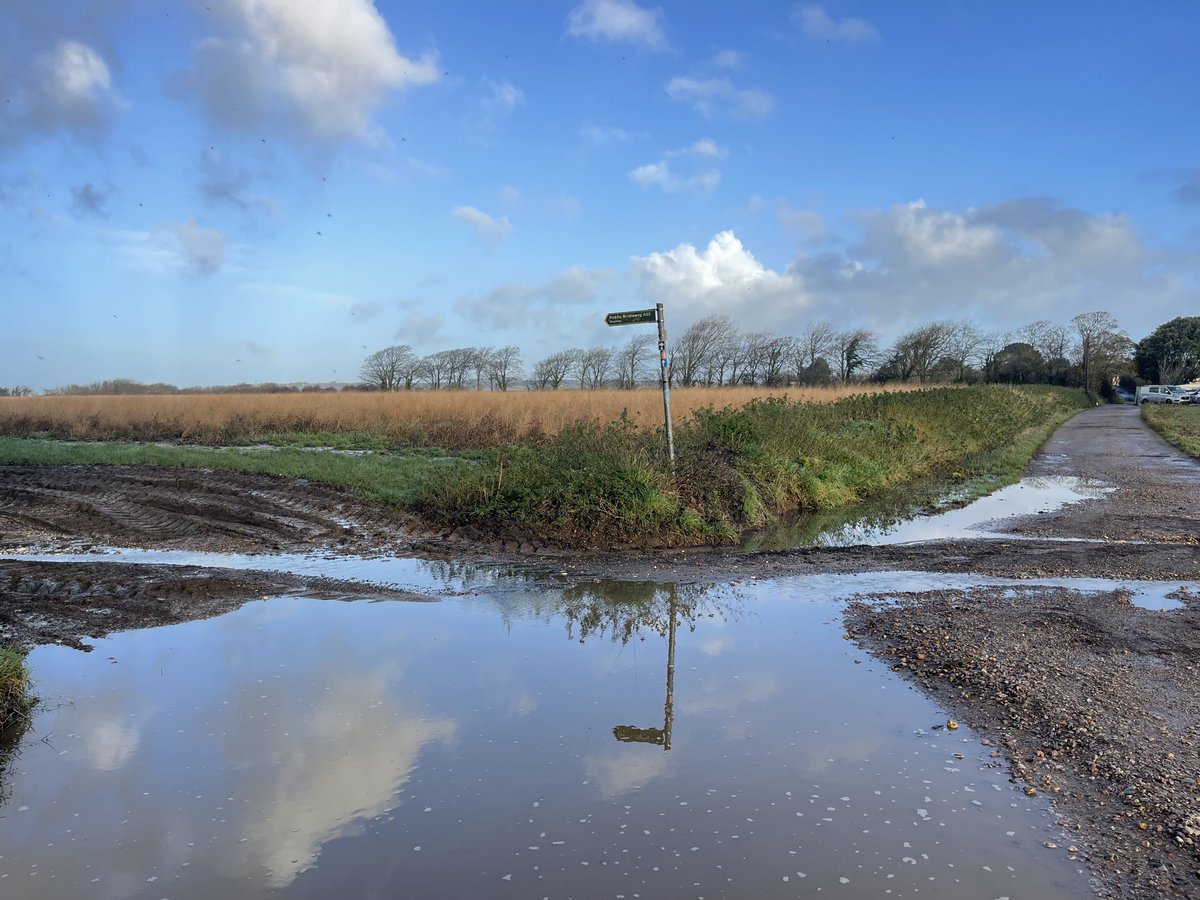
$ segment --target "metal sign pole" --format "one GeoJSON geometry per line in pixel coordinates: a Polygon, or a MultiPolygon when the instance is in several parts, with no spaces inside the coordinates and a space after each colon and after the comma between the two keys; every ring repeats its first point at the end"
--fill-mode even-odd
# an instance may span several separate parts
{"type": "Polygon", "coordinates": [[[664,306],[659,302],[656,306],[660,356],[660,370],[664,409],[665,429],[668,455],[672,467],[675,459],[670,401],[670,393],[667,351],[667,336],[665,324],[664,306]]]}
{"type": "Polygon", "coordinates": [[[612,312],[605,315],[605,321],[608,326],[657,323],[658,329],[660,360],[660,373],[663,398],[666,440],[668,457],[673,470],[675,460],[673,432],[670,404],[669,365],[667,354],[667,337],[665,323],[664,306],[659,302],[654,309],[648,309],[612,312]]]}

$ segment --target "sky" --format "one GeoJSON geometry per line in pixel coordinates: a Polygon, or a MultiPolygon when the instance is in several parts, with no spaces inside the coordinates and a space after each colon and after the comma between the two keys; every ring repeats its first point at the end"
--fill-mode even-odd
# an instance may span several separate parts
{"type": "Polygon", "coordinates": [[[743,331],[794,335],[816,320],[876,330],[884,342],[929,320],[969,318],[988,331],[1007,332],[1039,318],[1062,324],[1083,311],[1110,310],[1135,340],[1174,316],[1200,314],[1200,9],[1194,2],[849,2],[534,0],[520,3],[366,0],[5,0],[0,67],[0,385],[52,386],[120,377],[188,385],[265,381],[353,381],[367,353],[399,342],[422,354],[460,346],[519,345],[526,367],[555,350],[625,342],[639,326],[606,328],[604,313],[663,304],[672,335],[705,315],[727,313],[743,331]]]}

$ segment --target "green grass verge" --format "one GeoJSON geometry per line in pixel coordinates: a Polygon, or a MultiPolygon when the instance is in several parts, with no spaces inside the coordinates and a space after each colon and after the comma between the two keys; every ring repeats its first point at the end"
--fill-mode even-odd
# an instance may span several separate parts
{"type": "MultiPolygon", "coordinates": [[[[0,438],[0,464],[40,465],[51,464],[130,464],[185,468],[204,468],[295,477],[337,485],[374,504],[405,507],[413,503],[423,479],[444,476],[450,467],[469,467],[480,457],[478,453],[444,454],[440,451],[416,450],[402,454],[372,452],[357,456],[318,450],[304,450],[303,446],[330,446],[320,443],[278,448],[206,447],[126,443],[69,442],[40,439],[0,438]]],[[[300,442],[307,436],[296,435],[300,442]]]]}
{"type": "Polygon", "coordinates": [[[920,479],[943,477],[965,484],[989,475],[992,488],[1013,481],[1035,451],[1058,425],[1093,402],[1083,392],[1059,388],[984,387],[854,396],[832,404],[802,404],[779,399],[756,401],[740,408],[701,411],[676,431],[677,463],[673,473],[663,458],[661,436],[640,431],[624,420],[604,426],[577,425],[536,444],[524,444],[496,452],[481,465],[456,480],[424,483],[414,508],[429,519],[447,524],[473,524],[488,532],[515,526],[550,535],[571,546],[599,546],[644,543],[679,545],[735,541],[742,534],[800,512],[827,510],[855,504],[920,479]]]}
{"type": "Polygon", "coordinates": [[[568,546],[600,548],[625,545],[689,545],[727,542],[798,513],[845,508],[926,479],[993,488],[1012,481],[1055,427],[1092,402],[1082,392],[1059,388],[986,386],[853,396],[832,404],[795,403],[779,398],[756,401],[739,408],[701,410],[676,430],[677,462],[673,470],[664,459],[662,434],[639,429],[626,418],[604,425],[577,424],[548,437],[491,450],[447,455],[437,451],[380,452],[376,435],[287,435],[288,445],[271,449],[115,443],[105,444],[0,438],[0,463],[118,463],[211,468],[297,477],[338,485],[373,503],[410,509],[438,526],[472,525],[487,533],[534,533],[568,546]],[[315,449],[331,447],[372,451],[358,456],[315,449]]]}
{"type": "Polygon", "coordinates": [[[0,646],[0,735],[16,726],[26,723],[36,701],[31,694],[31,680],[24,656],[19,652],[8,647],[0,646]]]}
{"type": "Polygon", "coordinates": [[[1193,456],[1200,458],[1200,406],[1183,405],[1147,404],[1142,406],[1142,415],[1144,420],[1165,439],[1174,446],[1193,456]]]}

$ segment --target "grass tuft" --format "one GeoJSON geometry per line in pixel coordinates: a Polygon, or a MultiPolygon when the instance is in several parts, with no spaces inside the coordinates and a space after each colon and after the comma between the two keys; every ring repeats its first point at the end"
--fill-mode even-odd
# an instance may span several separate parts
{"type": "Polygon", "coordinates": [[[31,694],[31,680],[24,656],[12,648],[0,646],[0,734],[12,728],[27,723],[36,701],[31,694]]]}

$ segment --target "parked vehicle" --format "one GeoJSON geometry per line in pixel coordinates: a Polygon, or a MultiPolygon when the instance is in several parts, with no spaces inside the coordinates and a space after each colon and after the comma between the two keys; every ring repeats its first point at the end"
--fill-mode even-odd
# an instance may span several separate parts
{"type": "Polygon", "coordinates": [[[1188,403],[1192,402],[1192,396],[1188,392],[1176,385],[1145,385],[1137,388],[1136,400],[1139,404],[1156,403],[1168,403],[1173,404],[1188,403]]]}
{"type": "Polygon", "coordinates": [[[1122,387],[1118,386],[1113,388],[1113,392],[1116,398],[1122,402],[1127,403],[1135,403],[1135,394],[1122,387]]]}

